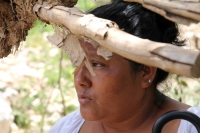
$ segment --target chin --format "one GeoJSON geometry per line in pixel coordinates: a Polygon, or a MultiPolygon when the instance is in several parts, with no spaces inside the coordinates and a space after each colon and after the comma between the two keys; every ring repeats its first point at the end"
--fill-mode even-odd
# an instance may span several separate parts
{"type": "Polygon", "coordinates": [[[85,109],[80,108],[80,111],[82,118],[88,121],[94,121],[98,120],[98,113],[97,112],[93,110],[85,109]]]}

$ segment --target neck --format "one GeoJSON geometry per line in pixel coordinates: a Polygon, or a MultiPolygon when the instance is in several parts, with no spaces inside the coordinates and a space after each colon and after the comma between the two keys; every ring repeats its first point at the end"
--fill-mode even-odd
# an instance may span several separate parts
{"type": "MultiPolygon", "coordinates": [[[[156,94],[154,92],[153,96],[152,94],[145,95],[145,97],[143,97],[141,103],[140,101],[141,106],[140,107],[142,108],[137,108],[137,111],[134,107],[131,112],[131,109],[129,112],[130,115],[127,117],[127,114],[122,114],[121,116],[126,118],[122,121],[110,122],[102,122],[102,127],[105,133],[118,133],[125,132],[127,133],[132,132],[130,133],[137,132],[135,133],[140,132],[144,129],[150,128],[147,130],[151,131],[152,125],[153,127],[154,122],[157,118],[158,117],[154,114],[157,114],[159,107],[155,103],[157,99],[154,99],[156,94]]],[[[161,105],[161,103],[158,104],[161,105]]]]}

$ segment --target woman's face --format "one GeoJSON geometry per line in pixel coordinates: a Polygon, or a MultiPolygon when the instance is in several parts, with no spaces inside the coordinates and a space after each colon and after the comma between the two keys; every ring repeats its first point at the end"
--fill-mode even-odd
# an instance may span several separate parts
{"type": "Polygon", "coordinates": [[[144,92],[141,85],[142,76],[141,72],[132,73],[130,66],[129,61],[125,59],[118,55],[114,54],[110,60],[106,60],[101,56],[96,55],[96,49],[90,44],[88,42],[80,41],[82,47],[87,57],[90,64],[95,72],[96,76],[93,77],[83,62],[79,67],[77,67],[74,73],[74,82],[80,105],[80,110],[83,118],[87,120],[98,121],[96,120],[107,121],[117,121],[127,118],[135,112],[132,110],[137,110],[141,106],[140,102],[144,95],[144,92]]]}

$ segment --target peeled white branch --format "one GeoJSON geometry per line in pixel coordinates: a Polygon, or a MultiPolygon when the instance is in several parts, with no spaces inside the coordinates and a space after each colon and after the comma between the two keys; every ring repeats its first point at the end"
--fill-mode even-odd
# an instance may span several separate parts
{"type": "Polygon", "coordinates": [[[64,27],[68,28],[70,32],[76,35],[80,35],[88,37],[92,39],[104,47],[108,48],[111,51],[129,59],[143,64],[160,68],[166,71],[186,76],[191,77],[200,77],[200,63],[199,52],[190,50],[183,49],[169,44],[155,42],[139,38],[135,36],[126,33],[117,28],[117,26],[115,23],[108,20],[97,18],[92,15],[86,15],[79,11],[78,9],[61,7],[57,6],[50,9],[45,8],[40,5],[36,5],[34,8],[38,16],[43,20],[50,23],[53,23],[60,26],[60,27],[64,27]]]}
{"type": "Polygon", "coordinates": [[[146,8],[172,21],[183,24],[188,25],[192,23],[198,23],[200,20],[200,2],[197,0],[172,0],[174,1],[170,0],[125,0],[123,1],[132,2],[137,2],[141,4],[146,8]]]}

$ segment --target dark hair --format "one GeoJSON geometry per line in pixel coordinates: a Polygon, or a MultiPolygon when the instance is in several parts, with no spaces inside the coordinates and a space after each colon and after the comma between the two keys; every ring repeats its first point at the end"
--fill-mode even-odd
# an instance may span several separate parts
{"type": "MultiPolygon", "coordinates": [[[[101,18],[108,19],[117,23],[120,29],[122,29],[126,32],[136,36],[144,39],[148,39],[153,41],[169,43],[176,45],[180,45],[184,42],[183,41],[179,41],[177,37],[178,37],[179,34],[178,29],[176,23],[170,21],[155,13],[143,8],[141,4],[130,2],[126,2],[119,0],[117,0],[109,4],[101,6],[89,12],[89,13],[93,14],[97,17],[101,18]]],[[[169,73],[160,69],[157,69],[157,72],[156,77],[154,81],[157,86],[158,84],[166,79],[169,73]]],[[[131,62],[131,66],[134,71],[137,71],[138,69],[144,66],[140,64],[132,61],[131,62]]]]}

